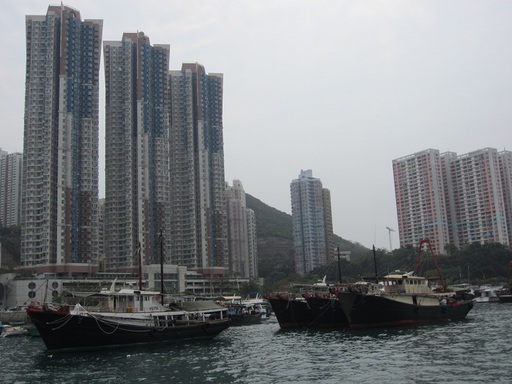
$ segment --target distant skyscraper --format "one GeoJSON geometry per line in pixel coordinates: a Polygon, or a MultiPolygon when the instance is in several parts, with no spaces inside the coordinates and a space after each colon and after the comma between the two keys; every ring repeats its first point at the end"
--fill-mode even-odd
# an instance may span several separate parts
{"type": "Polygon", "coordinates": [[[326,246],[326,261],[329,265],[329,263],[335,260],[336,251],[334,243],[333,223],[332,216],[331,197],[329,189],[324,188],[322,191],[322,195],[324,215],[325,242],[326,246]]]}
{"type": "Polygon", "coordinates": [[[320,179],[314,178],[311,169],[300,173],[299,178],[292,181],[290,186],[291,192],[292,218],[296,272],[301,275],[308,273],[314,269],[327,263],[327,255],[329,252],[326,242],[329,237],[326,233],[326,215],[332,217],[331,212],[324,212],[328,208],[324,206],[324,192],[320,179]]]}
{"type": "Polygon", "coordinates": [[[249,278],[254,279],[259,278],[259,265],[257,247],[257,242],[256,219],[255,213],[252,209],[246,208],[247,220],[247,228],[248,248],[249,252],[248,256],[249,262],[249,278]]]}
{"type": "Polygon", "coordinates": [[[230,272],[239,277],[254,279],[258,277],[258,270],[256,240],[255,221],[254,212],[246,207],[245,193],[242,183],[238,180],[234,180],[232,187],[226,184],[227,219],[228,227],[228,237],[230,261],[230,272]]]}
{"type": "Polygon", "coordinates": [[[8,153],[0,150],[0,227],[20,226],[21,207],[22,163],[23,155],[19,153],[8,153]]]}
{"type": "Polygon", "coordinates": [[[409,156],[393,160],[393,168],[400,240],[400,246],[405,247],[409,245],[418,246],[421,239],[430,239],[433,250],[436,254],[442,252],[449,240],[441,162],[439,150],[429,149],[409,156]]]}
{"type": "Polygon", "coordinates": [[[23,168],[21,267],[35,268],[37,272],[52,272],[61,275],[88,273],[97,267],[98,138],[99,114],[99,71],[101,50],[102,20],[82,20],[79,11],[63,6],[49,6],[46,16],[26,16],[26,32],[27,43],[23,168]]]}
{"type": "MultiPolygon", "coordinates": [[[[169,244],[170,219],[169,202],[169,131],[168,116],[169,111],[168,78],[170,49],[169,45],[157,45],[151,46],[149,38],[141,32],[123,34],[122,41],[104,41],[106,96],[106,158],[105,239],[106,266],[108,270],[127,271],[135,271],[138,266],[137,245],[141,245],[141,257],[144,264],[160,263],[160,233],[164,236],[165,242],[169,244]]],[[[166,259],[170,260],[170,252],[165,252],[166,259]]]]}
{"type": "Polygon", "coordinates": [[[499,166],[498,154],[496,149],[486,148],[450,159],[450,171],[452,175],[454,206],[452,206],[454,216],[456,220],[454,237],[456,246],[477,242],[482,244],[487,243],[500,243],[508,245],[509,241],[507,230],[506,217],[499,166]]]}
{"type": "Polygon", "coordinates": [[[400,242],[401,247],[409,245],[418,246],[421,239],[429,238],[435,253],[444,253],[446,244],[451,244],[457,247],[476,242],[509,244],[506,215],[506,196],[503,192],[507,187],[504,177],[511,172],[506,163],[508,155],[504,154],[501,162],[496,149],[487,148],[459,156],[451,151],[441,154],[436,150],[430,149],[398,159],[393,161],[400,242]]]}
{"type": "Polygon", "coordinates": [[[184,265],[207,274],[215,267],[228,268],[229,264],[228,251],[225,193],[222,110],[223,90],[223,74],[206,74],[204,66],[197,64],[183,64],[181,71],[170,71],[170,112],[171,124],[170,128],[171,222],[171,244],[172,262],[184,265]]]}
{"type": "Polygon", "coordinates": [[[503,151],[498,153],[499,164],[500,168],[500,174],[502,186],[502,190],[504,201],[505,214],[507,223],[509,243],[512,242],[512,151],[503,151]]]}

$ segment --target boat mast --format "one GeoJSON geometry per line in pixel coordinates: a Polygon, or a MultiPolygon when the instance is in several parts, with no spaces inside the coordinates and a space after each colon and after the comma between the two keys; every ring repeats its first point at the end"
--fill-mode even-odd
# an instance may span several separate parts
{"type": "Polygon", "coordinates": [[[342,282],[341,272],[340,257],[340,250],[338,245],[337,249],[338,267],[338,281],[340,285],[342,282]]]}
{"type": "Polygon", "coordinates": [[[161,230],[160,237],[160,260],[161,284],[161,304],[164,305],[164,284],[163,265],[164,261],[163,260],[163,235],[161,230]]]}
{"type": "Polygon", "coordinates": [[[142,268],[141,251],[141,246],[139,241],[138,246],[138,254],[139,272],[139,290],[142,290],[142,268]]]}
{"type": "Polygon", "coordinates": [[[376,253],[375,247],[373,244],[373,250],[374,266],[375,277],[377,284],[378,282],[378,275],[377,270],[376,253]]]}
{"type": "Polygon", "coordinates": [[[432,249],[429,239],[421,239],[420,242],[419,247],[419,251],[417,264],[415,273],[418,277],[419,273],[420,265],[422,249],[423,244],[427,244],[429,248],[429,250],[433,258],[438,275],[440,281],[444,292],[445,290],[446,292],[446,286],[444,280],[441,275],[440,269],[438,264],[437,259],[432,249]]]}

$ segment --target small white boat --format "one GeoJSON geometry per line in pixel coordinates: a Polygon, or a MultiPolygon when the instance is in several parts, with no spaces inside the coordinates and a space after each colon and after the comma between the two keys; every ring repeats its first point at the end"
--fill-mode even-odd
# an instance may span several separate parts
{"type": "Polygon", "coordinates": [[[24,336],[28,336],[29,334],[28,330],[25,327],[21,326],[4,325],[0,328],[2,328],[0,336],[2,338],[11,337],[24,336]]]}
{"type": "Polygon", "coordinates": [[[475,292],[475,297],[474,301],[478,303],[487,303],[498,302],[500,301],[498,295],[500,288],[498,287],[482,286],[476,291],[475,292]]]}

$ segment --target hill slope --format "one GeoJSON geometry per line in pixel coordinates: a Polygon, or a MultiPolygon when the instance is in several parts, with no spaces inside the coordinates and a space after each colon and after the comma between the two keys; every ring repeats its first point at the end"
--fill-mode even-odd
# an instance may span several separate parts
{"type": "MultiPolygon", "coordinates": [[[[255,212],[258,244],[259,272],[260,276],[270,281],[276,281],[289,278],[295,274],[294,260],[292,220],[292,216],[269,206],[251,195],[246,193],[246,206],[255,212]]],[[[352,251],[352,258],[358,258],[368,254],[369,250],[360,244],[349,241],[335,235],[335,244],[343,251],[352,251]]]]}

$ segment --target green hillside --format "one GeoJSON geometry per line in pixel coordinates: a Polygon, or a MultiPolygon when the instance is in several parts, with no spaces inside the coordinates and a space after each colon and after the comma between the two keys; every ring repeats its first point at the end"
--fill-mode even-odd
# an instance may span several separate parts
{"type": "MultiPolygon", "coordinates": [[[[292,225],[292,217],[288,214],[271,207],[249,194],[246,194],[246,206],[255,212],[257,237],[258,241],[259,275],[264,278],[270,283],[282,280],[288,280],[295,277],[292,225]]],[[[340,247],[340,251],[351,251],[353,260],[369,255],[370,250],[359,244],[343,239],[335,234],[335,244],[340,247]]]]}

